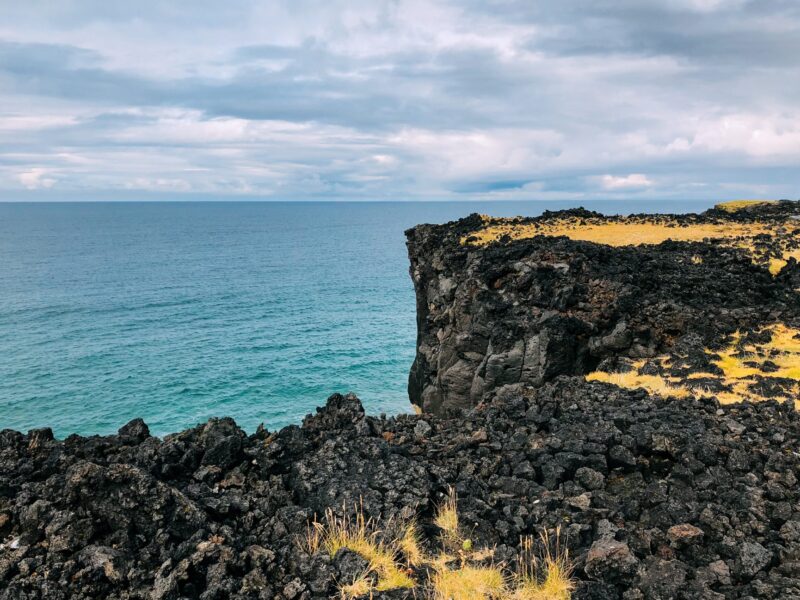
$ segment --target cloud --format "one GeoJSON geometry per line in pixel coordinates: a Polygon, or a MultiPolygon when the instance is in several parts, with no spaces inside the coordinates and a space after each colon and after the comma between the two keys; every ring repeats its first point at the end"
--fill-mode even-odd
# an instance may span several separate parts
{"type": "Polygon", "coordinates": [[[33,190],[53,187],[57,180],[48,176],[48,170],[41,168],[33,168],[18,175],[18,180],[26,189],[33,190]]]}
{"type": "Polygon", "coordinates": [[[137,192],[190,197],[194,194],[288,198],[584,198],[601,196],[726,197],[757,188],[770,195],[797,196],[800,173],[792,168],[800,157],[800,78],[800,6],[795,0],[567,0],[563,2],[390,0],[306,0],[167,3],[145,0],[133,5],[86,0],[33,0],[8,7],[0,29],[0,198],[16,198],[26,190],[108,197],[137,192]]]}
{"type": "Polygon", "coordinates": [[[625,176],[621,176],[605,175],[600,178],[600,182],[604,190],[614,191],[635,189],[648,188],[652,186],[653,182],[645,174],[632,174],[625,176]]]}
{"type": "Polygon", "coordinates": [[[800,159],[800,113],[791,116],[739,114],[727,115],[714,121],[701,123],[698,127],[692,140],[686,143],[684,150],[698,149],[716,153],[736,153],[780,163],[787,160],[796,165],[800,159]]]}

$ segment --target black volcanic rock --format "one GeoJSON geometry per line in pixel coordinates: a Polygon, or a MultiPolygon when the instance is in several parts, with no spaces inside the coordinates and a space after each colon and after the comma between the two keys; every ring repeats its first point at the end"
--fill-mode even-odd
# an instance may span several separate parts
{"type": "MultiPolygon", "coordinates": [[[[617,223],[625,220],[579,209],[552,213],[529,219],[487,219],[476,215],[444,225],[421,225],[406,231],[417,302],[417,353],[409,378],[410,400],[426,412],[443,413],[475,406],[505,385],[520,383],[536,387],[561,375],[582,375],[619,358],[651,358],[693,338],[700,350],[743,328],[749,330],[777,319],[796,321],[800,316],[800,273],[793,258],[776,277],[741,250],[714,243],[665,241],[661,244],[617,247],[544,235],[512,240],[508,235],[489,245],[462,243],[470,233],[495,224],[530,226],[563,220],[617,223]]],[[[753,207],[731,213],[716,208],[701,215],[677,215],[652,217],[671,220],[669,226],[711,223],[772,223],[777,231],[781,223],[800,215],[800,202],[786,202],[753,207]]],[[[800,236],[787,236],[787,243],[800,247],[800,236]]],[[[768,248],[772,238],[763,234],[757,241],[768,248]]]]}
{"type": "MultiPolygon", "coordinates": [[[[123,435],[30,443],[41,435],[0,432],[0,536],[0,598],[327,598],[336,593],[336,583],[365,565],[351,553],[308,555],[301,545],[309,520],[329,508],[339,514],[352,513],[357,505],[380,523],[418,515],[426,547],[433,552],[440,542],[432,520],[435,506],[451,485],[458,491],[459,512],[476,547],[491,547],[512,568],[518,557],[518,538],[560,526],[575,565],[576,598],[800,598],[800,456],[796,451],[800,419],[790,405],[771,402],[730,406],[654,398],[640,392],[559,377],[536,390],[507,385],[479,407],[454,418],[404,415],[387,419],[365,416],[355,396],[332,396],[325,407],[301,426],[246,436],[229,420],[217,421],[163,439],[149,437],[136,445],[123,435]],[[241,441],[237,451],[205,465],[201,457],[230,437],[241,441]],[[422,422],[429,424],[423,437],[416,433],[422,422]]],[[[411,590],[376,597],[413,598],[411,590]]]]}

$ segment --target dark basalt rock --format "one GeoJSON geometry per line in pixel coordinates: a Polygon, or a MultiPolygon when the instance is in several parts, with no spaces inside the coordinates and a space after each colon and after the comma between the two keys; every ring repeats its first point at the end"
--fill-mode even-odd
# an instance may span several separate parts
{"type": "MultiPolygon", "coordinates": [[[[519,383],[537,387],[561,375],[583,375],[601,366],[608,367],[620,358],[642,359],[666,352],[682,343],[696,346],[692,355],[710,370],[702,350],[739,329],[751,330],[767,322],[800,318],[800,271],[792,258],[776,278],[763,266],[754,264],[744,251],[711,243],[666,241],[657,245],[615,247],[560,237],[543,237],[513,240],[508,236],[483,247],[461,243],[462,238],[488,224],[478,215],[443,225],[421,225],[406,231],[417,302],[417,354],[408,379],[410,400],[425,411],[442,414],[478,405],[503,385],[519,383]]],[[[800,202],[786,202],[751,207],[731,214],[716,208],[699,215],[670,215],[674,223],[737,222],[783,222],[800,214],[800,202]]],[[[516,221],[522,225],[560,219],[613,221],[617,219],[577,208],[516,221]]],[[[769,249],[770,237],[765,235],[757,242],[769,249]]],[[[800,238],[789,242],[800,246],[800,238]]]]}
{"type": "MultiPolygon", "coordinates": [[[[449,486],[457,489],[460,518],[469,525],[474,547],[490,546],[513,569],[520,537],[560,526],[575,565],[576,598],[800,598],[800,453],[800,418],[790,405],[773,402],[729,406],[653,398],[646,394],[564,377],[535,389],[506,386],[480,406],[457,417],[403,415],[387,419],[366,416],[355,396],[334,396],[301,426],[247,436],[229,420],[217,421],[162,439],[150,437],[132,445],[129,430],[114,436],[41,441],[42,433],[0,432],[0,599],[57,598],[327,598],[336,593],[336,584],[364,567],[364,561],[350,552],[307,554],[301,544],[309,519],[327,509],[352,514],[357,504],[381,523],[418,515],[425,543],[433,551],[440,543],[431,517],[449,486]]],[[[412,592],[399,590],[378,597],[413,598],[412,592]]]]}

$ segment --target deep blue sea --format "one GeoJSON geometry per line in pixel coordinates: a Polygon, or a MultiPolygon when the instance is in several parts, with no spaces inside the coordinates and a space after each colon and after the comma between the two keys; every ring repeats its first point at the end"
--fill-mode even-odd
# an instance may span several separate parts
{"type": "MultiPolygon", "coordinates": [[[[0,203],[0,429],[51,426],[57,435],[110,433],[134,417],[143,417],[154,434],[162,435],[192,426],[213,416],[231,416],[249,432],[262,422],[271,430],[299,421],[333,393],[355,391],[371,414],[410,411],[406,390],[407,374],[415,353],[415,304],[405,248],[404,230],[420,222],[443,222],[478,212],[501,216],[534,215],[546,210],[576,206],[568,202],[334,203],[181,202],[177,203],[0,203]]],[[[582,202],[585,207],[608,213],[696,211],[710,207],[714,202],[624,202],[582,202]]]]}

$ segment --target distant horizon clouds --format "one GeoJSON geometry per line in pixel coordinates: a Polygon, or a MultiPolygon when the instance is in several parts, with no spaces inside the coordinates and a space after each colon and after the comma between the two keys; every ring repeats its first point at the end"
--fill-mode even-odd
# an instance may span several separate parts
{"type": "Polygon", "coordinates": [[[669,198],[800,198],[800,2],[789,0],[569,0],[549,4],[518,1],[341,0],[141,2],[97,0],[30,0],[3,7],[0,22],[0,200],[241,198],[246,199],[371,199],[375,200],[669,198]]]}

